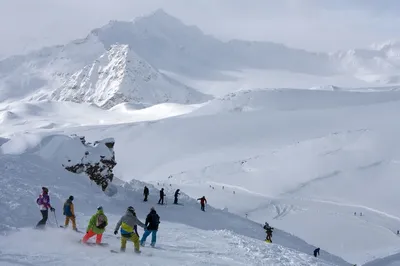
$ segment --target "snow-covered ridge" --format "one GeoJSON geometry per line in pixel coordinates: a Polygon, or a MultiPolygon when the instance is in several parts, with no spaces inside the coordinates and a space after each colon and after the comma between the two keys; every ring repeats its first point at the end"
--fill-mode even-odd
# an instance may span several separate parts
{"type": "Polygon", "coordinates": [[[242,112],[259,110],[264,109],[272,111],[289,111],[306,110],[321,109],[340,108],[348,106],[358,106],[396,101],[400,101],[400,91],[393,90],[385,91],[376,90],[372,92],[359,90],[360,91],[329,86],[327,87],[318,87],[305,90],[299,89],[264,89],[242,90],[228,94],[223,97],[217,98],[197,109],[191,115],[205,115],[214,114],[222,112],[242,112]]]}
{"type": "Polygon", "coordinates": [[[50,98],[55,100],[92,103],[107,109],[112,107],[118,104],[127,102],[140,105],[146,107],[165,102],[169,102],[189,104],[202,102],[211,98],[168,78],[159,72],[136,54],[128,45],[112,45],[109,51],[102,55],[92,64],[75,73],[63,86],[52,93],[50,98]]]}

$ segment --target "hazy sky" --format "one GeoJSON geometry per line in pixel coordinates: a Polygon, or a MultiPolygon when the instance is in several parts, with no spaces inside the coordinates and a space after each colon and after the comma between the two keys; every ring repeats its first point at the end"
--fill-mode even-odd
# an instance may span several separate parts
{"type": "Polygon", "coordinates": [[[85,36],[91,29],[102,26],[112,19],[125,20],[130,20],[137,16],[144,15],[158,8],[162,8],[167,12],[179,18],[187,24],[195,24],[204,31],[221,39],[239,38],[253,40],[263,40],[284,43],[289,46],[318,51],[329,51],[359,47],[366,47],[373,43],[400,39],[400,0],[0,0],[0,56],[15,53],[21,53],[28,49],[36,48],[43,45],[62,44],[68,41],[85,36]]]}

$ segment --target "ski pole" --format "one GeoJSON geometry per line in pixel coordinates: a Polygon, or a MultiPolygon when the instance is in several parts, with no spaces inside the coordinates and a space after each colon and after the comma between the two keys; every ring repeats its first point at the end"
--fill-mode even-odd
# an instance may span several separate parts
{"type": "Polygon", "coordinates": [[[55,219],[55,220],[57,227],[59,227],[58,222],[56,216],[55,211],[53,212],[55,219]]]}

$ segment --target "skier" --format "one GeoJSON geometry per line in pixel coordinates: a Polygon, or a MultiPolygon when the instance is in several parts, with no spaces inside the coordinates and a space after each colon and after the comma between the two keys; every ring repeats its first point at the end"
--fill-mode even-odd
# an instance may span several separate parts
{"type": "Polygon", "coordinates": [[[105,228],[108,224],[108,220],[106,215],[104,214],[102,206],[98,206],[96,214],[93,215],[90,220],[87,228],[86,233],[82,240],[83,243],[87,243],[88,239],[96,235],[96,244],[101,244],[102,236],[105,230],[105,228]]]}
{"type": "Polygon", "coordinates": [[[266,230],[266,235],[267,233],[266,240],[264,241],[271,243],[272,243],[272,235],[274,228],[272,228],[266,221],[265,224],[263,228],[266,230]]]}
{"type": "Polygon", "coordinates": [[[147,237],[151,234],[152,234],[151,246],[154,247],[156,243],[156,238],[159,225],[160,221],[160,217],[159,216],[155,210],[154,207],[152,207],[149,214],[147,215],[145,223],[146,227],[145,231],[140,242],[140,243],[143,247],[146,241],[147,237]]]}
{"type": "Polygon", "coordinates": [[[149,190],[147,186],[146,187],[145,185],[143,194],[144,196],[144,202],[147,202],[149,200],[147,199],[149,194],[149,190]]]}
{"type": "Polygon", "coordinates": [[[163,187],[160,191],[160,198],[158,202],[158,204],[164,205],[162,204],[164,204],[164,200],[165,192],[164,194],[164,189],[163,187]]]}
{"type": "Polygon", "coordinates": [[[71,221],[73,230],[77,231],[76,222],[75,218],[74,205],[72,201],[74,200],[74,197],[71,195],[66,201],[64,204],[63,211],[63,215],[65,215],[65,223],[64,228],[67,228],[69,224],[69,221],[71,221]]]}
{"type": "Polygon", "coordinates": [[[206,198],[205,197],[204,195],[202,198],[199,198],[196,200],[200,200],[201,206],[201,210],[205,212],[205,205],[207,202],[206,198]]]}
{"type": "Polygon", "coordinates": [[[138,238],[137,228],[135,231],[135,227],[140,226],[146,230],[145,224],[142,223],[136,216],[135,209],[131,206],[130,205],[127,209],[126,213],[121,218],[118,222],[115,228],[114,232],[115,236],[117,234],[120,227],[121,227],[120,234],[121,232],[121,246],[120,250],[121,252],[125,252],[126,246],[127,241],[130,240],[134,243],[134,250],[136,253],[140,253],[139,236],[138,238]]]}
{"type": "Polygon", "coordinates": [[[36,228],[41,229],[42,229],[45,227],[48,217],[48,208],[49,210],[50,208],[51,212],[55,212],[55,209],[51,206],[50,202],[50,198],[48,194],[49,191],[47,187],[42,187],[42,194],[38,197],[36,201],[39,206],[40,211],[42,215],[42,219],[37,223],[36,228]]]}
{"type": "Polygon", "coordinates": [[[315,249],[313,253],[314,253],[314,257],[316,257],[320,255],[320,248],[316,248],[318,249],[315,249]]]}
{"type": "Polygon", "coordinates": [[[178,197],[180,194],[180,189],[177,189],[174,195],[174,204],[178,204],[178,197]]]}

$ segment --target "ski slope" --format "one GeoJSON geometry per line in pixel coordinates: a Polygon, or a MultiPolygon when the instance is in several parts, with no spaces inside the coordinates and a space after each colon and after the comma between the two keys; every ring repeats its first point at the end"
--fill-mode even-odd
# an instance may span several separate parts
{"type": "Polygon", "coordinates": [[[123,180],[139,179],[148,182],[179,188],[193,198],[205,195],[211,205],[237,214],[260,223],[265,221],[349,261],[360,264],[398,252],[399,237],[394,233],[400,228],[397,191],[397,174],[399,170],[399,145],[397,139],[400,132],[395,114],[399,112],[399,91],[354,92],[299,90],[265,91],[248,93],[222,101],[218,99],[184,115],[148,122],[66,128],[53,132],[78,133],[92,139],[113,136],[116,140],[115,150],[118,162],[114,172],[123,180]],[[218,109],[214,106],[219,101],[218,109]]]}
{"type": "MultiPolygon", "coordinates": [[[[2,136],[17,138],[20,151],[38,144],[42,138],[50,134],[74,134],[83,135],[92,140],[112,137],[116,139],[115,151],[118,164],[115,169],[116,175],[124,181],[135,179],[151,183],[160,189],[162,185],[171,188],[170,196],[177,187],[194,199],[206,195],[211,206],[237,214],[243,218],[261,223],[267,220],[270,224],[325,250],[350,262],[359,264],[397,253],[400,239],[395,233],[400,227],[400,214],[397,209],[397,177],[400,159],[397,137],[400,133],[395,114],[399,112],[400,92],[395,90],[386,91],[304,90],[249,90],[232,93],[204,104],[188,106],[173,105],[160,117],[160,106],[154,106],[146,109],[123,111],[130,106],[125,104],[107,111],[110,116],[109,124],[97,125],[99,120],[87,112],[87,124],[80,124],[83,119],[71,125],[65,123],[70,103],[43,102],[39,107],[45,107],[47,103],[58,108],[48,108],[47,119],[42,113],[36,114],[36,119],[60,120],[59,125],[52,128],[39,128],[32,118],[25,125],[12,117],[2,124],[2,136]],[[124,112],[133,115],[117,124],[113,123],[113,113],[124,112]],[[135,120],[134,114],[150,112],[143,120],[135,120]]],[[[291,246],[292,241],[281,240],[277,233],[273,242],[310,254],[312,247],[304,248],[300,245],[291,246]]],[[[184,223],[205,230],[216,226],[199,226],[197,216],[193,216],[197,220],[184,223]]],[[[24,118],[32,113],[28,110],[18,116],[24,118]]],[[[246,236],[262,238],[259,234],[245,233],[246,236]]],[[[180,222],[178,216],[174,216],[171,222],[180,222]]],[[[95,108],[101,115],[106,111],[95,108]]],[[[233,226],[234,233],[243,234],[241,230],[235,231],[233,226]]],[[[217,229],[226,229],[221,224],[217,229]]],[[[194,210],[197,215],[197,205],[194,210]]]]}
{"type": "MultiPolygon", "coordinates": [[[[154,187],[149,185],[151,193],[148,203],[142,202],[142,191],[144,183],[135,180],[129,183],[117,181],[118,193],[113,197],[106,196],[96,185],[92,185],[86,176],[73,174],[64,170],[55,158],[61,158],[63,153],[71,154],[66,145],[62,146],[63,139],[59,136],[48,136],[41,141],[41,135],[36,135],[39,140],[35,145],[30,136],[25,142],[32,145],[12,150],[15,140],[11,139],[1,146],[0,167],[2,174],[1,182],[0,221],[0,229],[2,233],[0,244],[0,262],[4,265],[36,265],[42,263],[50,263],[56,265],[71,265],[75,264],[94,265],[113,265],[117,262],[126,265],[126,260],[135,255],[129,253],[120,255],[104,252],[105,247],[82,247],[77,242],[83,235],[72,231],[61,229],[56,225],[62,223],[61,207],[65,199],[72,194],[74,199],[78,228],[84,231],[91,215],[95,213],[97,206],[101,205],[110,220],[103,241],[109,243],[111,249],[119,249],[119,240],[111,233],[120,216],[124,213],[127,206],[132,205],[141,221],[145,218],[151,206],[155,206],[161,218],[157,249],[143,248],[143,254],[137,257],[137,261],[146,265],[176,265],[177,261],[185,261],[191,265],[265,265],[349,265],[346,262],[323,251],[321,253],[329,263],[312,257],[311,252],[316,248],[298,238],[279,230],[275,231],[274,244],[267,245],[263,240],[265,236],[260,224],[208,206],[206,213],[201,212],[196,201],[183,194],[181,198],[182,205],[156,205],[158,190],[154,187]],[[40,218],[40,214],[35,205],[35,200],[43,185],[49,187],[52,205],[57,209],[54,217],[50,212],[49,225],[44,232],[30,229],[40,218]],[[35,245],[21,245],[21,239],[35,245]],[[49,153],[55,145],[63,148],[49,153]]],[[[166,187],[168,196],[174,191],[175,187],[166,187]]],[[[139,228],[140,235],[144,232],[139,228]]],[[[68,145],[73,149],[74,145],[68,145]]]]}

